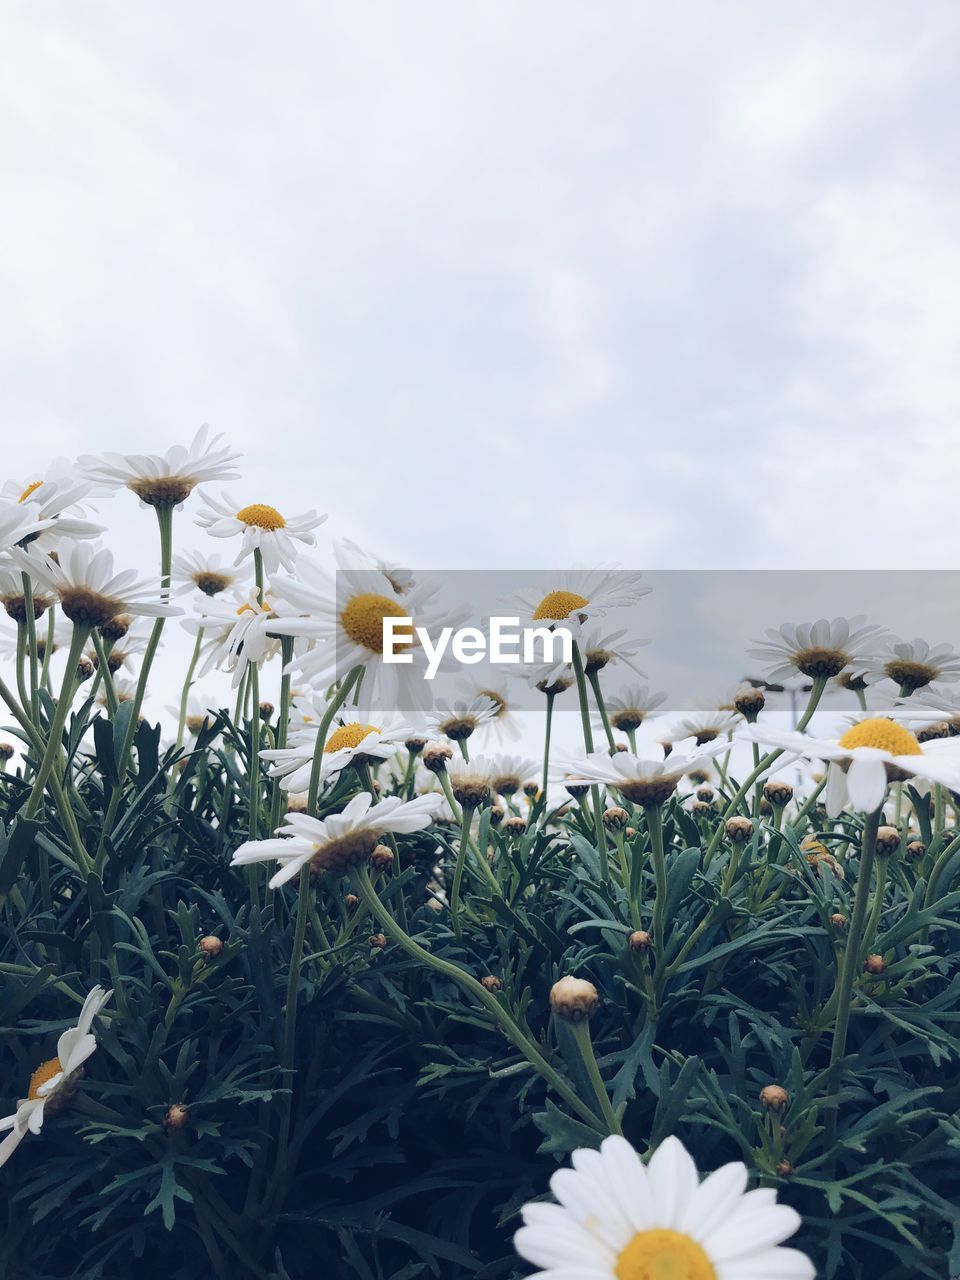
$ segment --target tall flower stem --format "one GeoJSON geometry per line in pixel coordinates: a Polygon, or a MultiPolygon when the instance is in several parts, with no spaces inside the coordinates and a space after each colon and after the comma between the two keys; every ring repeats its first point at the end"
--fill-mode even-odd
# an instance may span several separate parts
{"type": "Polygon", "coordinates": [[[600,716],[611,755],[616,752],[616,745],[600,685],[598,670],[592,670],[587,673],[587,677],[591,686],[600,716]]]}
{"type": "MultiPolygon", "coordinates": [[[[843,955],[835,989],[836,1008],[833,1040],[829,1065],[832,1087],[836,1087],[836,1073],[838,1065],[845,1055],[854,981],[860,965],[876,850],[876,839],[881,817],[881,808],[866,816],[862,833],[861,854],[853,909],[849,926],[847,946],[843,955]]],[[[833,1102],[826,1119],[825,1143],[828,1150],[836,1140],[837,1108],[833,1102]]]]}
{"type": "Polygon", "coordinates": [[[176,745],[178,749],[182,746],[184,738],[189,695],[192,686],[194,673],[199,659],[204,632],[202,625],[198,629],[195,643],[187,670],[180,699],[176,745]]]}
{"type": "Polygon", "coordinates": [[[569,1028],[600,1108],[600,1112],[610,1134],[622,1135],[622,1128],[612,1105],[609,1094],[599,1069],[590,1034],[588,1018],[577,1022],[570,1022],[569,1028]]]}
{"type": "Polygon", "coordinates": [[[564,1100],[579,1117],[592,1126],[596,1127],[596,1114],[582,1102],[573,1089],[542,1055],[536,1045],[522,1030],[502,1004],[473,977],[457,966],[428,951],[402,930],[380,900],[365,870],[353,872],[353,881],[357,892],[368,909],[380,923],[386,933],[414,959],[448,978],[485,1007],[506,1036],[541,1076],[564,1100]]]}
{"type": "MultiPolygon", "coordinates": [[[[572,641],[572,657],[578,692],[585,749],[589,755],[595,750],[590,719],[587,685],[581,654],[577,640],[572,641]]],[[[609,881],[609,869],[608,854],[602,817],[602,811],[599,786],[594,783],[591,787],[591,796],[600,866],[601,878],[606,885],[609,881]]]]}
{"type": "MultiPolygon", "coordinates": [[[[281,657],[282,669],[280,689],[280,695],[275,744],[278,749],[285,749],[288,739],[291,684],[291,676],[287,668],[293,654],[293,638],[284,636],[281,640],[281,657]]],[[[271,799],[269,833],[273,834],[278,826],[282,801],[282,791],[279,778],[274,778],[271,799]]]]}
{"type": "Polygon", "coordinates": [[[92,628],[91,637],[97,657],[98,674],[102,678],[109,716],[111,720],[116,718],[118,703],[116,692],[109,666],[109,656],[104,645],[102,637],[97,628],[92,628]]]}
{"type": "Polygon", "coordinates": [[[32,582],[28,573],[24,571],[21,576],[23,591],[30,679],[30,705],[32,713],[36,719],[39,707],[38,700],[39,674],[35,611],[32,582]]]}
{"type": "Polygon", "coordinates": [[[650,838],[651,857],[654,871],[656,891],[653,916],[653,931],[655,958],[658,965],[665,965],[666,959],[664,952],[664,915],[666,906],[667,880],[661,810],[660,805],[645,805],[644,809],[650,838]]]}
{"type": "Polygon", "coordinates": [[[454,933],[458,938],[462,936],[462,931],[459,920],[460,893],[468,843],[470,836],[470,826],[474,810],[470,805],[462,805],[460,839],[452,884],[450,902],[451,922],[454,933]]]}
{"type": "Polygon", "coordinates": [[[547,700],[546,711],[544,758],[542,781],[542,795],[546,805],[546,800],[548,785],[550,752],[553,716],[553,707],[557,692],[549,689],[544,692],[547,700]]]}
{"type": "Polygon", "coordinates": [[[24,818],[29,819],[35,814],[40,804],[45,787],[62,747],[62,737],[67,718],[78,681],[77,670],[89,629],[74,623],[73,632],[61,689],[55,708],[44,753],[39,765],[32,789],[23,813],[24,818]]]}

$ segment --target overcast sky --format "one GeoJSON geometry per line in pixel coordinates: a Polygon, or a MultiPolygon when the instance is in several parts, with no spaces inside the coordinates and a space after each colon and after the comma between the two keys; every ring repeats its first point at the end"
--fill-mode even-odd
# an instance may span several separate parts
{"type": "MultiPolygon", "coordinates": [[[[331,513],[321,541],[342,533],[418,568],[618,563],[626,567],[953,566],[960,379],[959,7],[953,2],[832,4],[559,2],[403,3],[22,3],[6,6],[1,46],[0,368],[5,474],[24,474],[58,453],[166,448],[207,421],[245,452],[242,500],[331,513]]],[[[105,508],[123,561],[153,551],[153,518],[126,495],[105,508]]],[[[181,545],[201,543],[187,510],[179,521],[181,545]]]]}

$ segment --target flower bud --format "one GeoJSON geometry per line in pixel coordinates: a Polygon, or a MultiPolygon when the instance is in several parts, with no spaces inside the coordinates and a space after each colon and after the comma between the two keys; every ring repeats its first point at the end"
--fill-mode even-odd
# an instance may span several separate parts
{"type": "Polygon", "coordinates": [[[712,804],[715,798],[715,793],[713,788],[708,785],[700,785],[696,791],[696,796],[698,800],[706,804],[712,804]]]}
{"type": "Polygon", "coordinates": [[[788,1179],[793,1175],[794,1171],[793,1165],[788,1160],[784,1159],[777,1163],[776,1172],[781,1179],[788,1179]]]}
{"type": "Polygon", "coordinates": [[[214,935],[206,935],[200,939],[198,946],[199,951],[210,961],[214,960],[221,954],[224,945],[222,939],[214,935]]]}
{"type": "Polygon", "coordinates": [[[845,928],[848,922],[846,915],[839,913],[835,913],[830,916],[830,922],[837,928],[845,928]]]}
{"type": "Polygon", "coordinates": [[[586,795],[589,790],[589,784],[581,784],[568,782],[563,784],[569,795],[574,799],[579,799],[586,795]]]}
{"type": "Polygon", "coordinates": [[[0,742],[0,760],[7,761],[14,755],[15,749],[13,745],[7,742],[0,742]]]}
{"type": "Polygon", "coordinates": [[[704,818],[713,813],[714,809],[714,805],[697,800],[690,806],[690,811],[694,816],[704,818]]]}
{"type": "Polygon", "coordinates": [[[504,828],[508,835],[518,838],[523,836],[527,829],[527,824],[525,819],[513,816],[507,819],[504,824],[504,828]]]}
{"type": "Polygon", "coordinates": [[[555,982],[550,992],[550,1004],[554,1014],[565,1021],[578,1023],[591,1017],[599,1005],[599,995],[593,983],[568,975],[555,982]]]}
{"type": "Polygon", "coordinates": [[[900,842],[900,833],[896,827],[884,825],[877,829],[875,851],[878,856],[889,856],[899,848],[900,842]]]}
{"type": "Polygon", "coordinates": [[[86,681],[92,677],[94,670],[93,663],[86,657],[82,655],[77,662],[76,676],[77,680],[82,683],[86,681]]]}
{"type": "Polygon", "coordinates": [[[354,910],[359,904],[359,899],[357,895],[349,893],[344,896],[344,904],[348,910],[354,910]]]}
{"type": "Polygon", "coordinates": [[[133,620],[131,616],[126,614],[118,614],[102,623],[98,629],[104,640],[109,643],[115,643],[127,635],[133,620]]]}
{"type": "Polygon", "coordinates": [[[272,716],[274,712],[274,704],[268,701],[261,701],[259,704],[259,713],[262,720],[269,720],[272,716]]]}
{"type": "Polygon", "coordinates": [[[452,748],[443,743],[435,742],[430,742],[423,749],[422,758],[424,766],[430,771],[436,774],[444,773],[448,761],[452,758],[452,748]]]}
{"type": "Polygon", "coordinates": [[[164,1127],[171,1130],[176,1130],[183,1129],[189,1122],[189,1112],[187,1108],[180,1104],[173,1104],[168,1109],[165,1115],[163,1122],[164,1127]]]}
{"type": "Polygon", "coordinates": [[[502,989],[502,983],[501,979],[494,975],[486,975],[481,980],[481,985],[489,992],[495,992],[502,989]]]}
{"type": "Polygon", "coordinates": [[[617,806],[612,806],[603,811],[602,819],[604,827],[607,831],[614,832],[622,830],[626,825],[629,819],[629,813],[624,809],[617,806]]]}
{"type": "Polygon", "coordinates": [[[742,844],[750,840],[754,833],[754,826],[752,821],[744,816],[733,816],[725,823],[725,831],[728,838],[735,844],[742,844]]]}
{"type": "Polygon", "coordinates": [[[636,930],[629,935],[628,942],[630,950],[642,954],[646,953],[652,945],[652,939],[650,933],[645,930],[636,930]]]}
{"type": "Polygon", "coordinates": [[[906,847],[907,856],[913,859],[919,859],[923,857],[926,851],[925,846],[921,840],[911,840],[906,847]]]}
{"type": "Polygon", "coordinates": [[[410,755],[415,756],[420,754],[424,749],[427,744],[427,739],[420,736],[413,736],[406,739],[404,743],[405,748],[410,755]]]}
{"type": "Polygon", "coordinates": [[[385,949],[387,945],[387,939],[385,934],[381,933],[377,933],[370,936],[368,940],[370,947],[376,949],[385,949]]]}
{"type": "Polygon", "coordinates": [[[877,976],[882,975],[886,968],[886,963],[882,955],[875,953],[871,953],[866,958],[864,967],[867,973],[877,976]]]}
{"type": "Polygon", "coordinates": [[[529,780],[523,784],[523,792],[526,797],[534,801],[539,796],[539,786],[537,782],[533,780],[529,780]]]}
{"type": "Polygon", "coordinates": [[[498,805],[493,805],[490,810],[490,826],[497,827],[501,825],[505,817],[505,813],[502,807],[498,805]]]}
{"type": "Polygon", "coordinates": [[[370,856],[370,861],[372,868],[376,871],[383,871],[388,869],[392,866],[393,860],[393,852],[389,847],[383,844],[377,844],[374,848],[370,856]]]}
{"type": "Polygon", "coordinates": [[[287,793],[286,813],[306,813],[308,796],[303,793],[287,793]]]}
{"type": "Polygon", "coordinates": [[[774,808],[782,808],[787,805],[792,798],[795,790],[792,785],[782,780],[769,780],[763,787],[763,797],[769,801],[774,808]]]}
{"type": "Polygon", "coordinates": [[[781,1086],[776,1084],[770,1084],[761,1089],[759,1097],[761,1105],[764,1110],[780,1114],[786,1110],[790,1100],[788,1092],[781,1086]]]}
{"type": "Polygon", "coordinates": [[[765,696],[761,688],[745,687],[737,692],[733,701],[734,707],[745,719],[749,723],[755,722],[760,712],[765,707],[765,696]]]}

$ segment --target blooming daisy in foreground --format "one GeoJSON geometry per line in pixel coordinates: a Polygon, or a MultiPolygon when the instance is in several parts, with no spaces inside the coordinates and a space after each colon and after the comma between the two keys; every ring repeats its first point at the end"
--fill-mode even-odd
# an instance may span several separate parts
{"type": "Polygon", "coordinates": [[[197,484],[234,479],[239,475],[233,463],[242,455],[218,444],[222,437],[218,435],[208,438],[210,428],[205,424],[200,429],[189,446],[174,446],[161,455],[126,455],[110,452],[99,455],[83,455],[78,461],[88,477],[108,490],[127,488],[138,496],[142,504],[157,507],[181,506],[197,484]]]}
{"type": "Polygon", "coordinates": [[[242,505],[226,492],[218,500],[205,491],[201,496],[205,504],[197,513],[196,522],[213,536],[221,538],[241,536],[241,547],[234,563],[238,564],[258,550],[261,554],[267,575],[275,574],[281,566],[291,574],[296,567],[298,550],[297,543],[313,547],[316,541],[313,531],[325,522],[328,517],[313,510],[294,517],[285,517],[274,507],[260,503],[242,505]]]}
{"type": "Polygon", "coordinates": [[[235,852],[231,860],[232,867],[267,861],[278,861],[281,867],[270,879],[270,887],[275,888],[297,876],[305,865],[309,864],[314,875],[329,871],[339,875],[365,864],[384,833],[412,833],[430,825],[439,807],[439,799],[436,795],[422,796],[407,802],[392,796],[374,805],[370,793],[360,793],[352,798],[343,811],[321,820],[297,813],[288,813],[282,831],[288,833],[280,838],[245,842],[235,852]]]}
{"type": "Polygon", "coordinates": [[[672,795],[685,775],[703,768],[704,764],[714,756],[729,749],[727,741],[715,741],[699,746],[690,739],[673,745],[669,753],[661,743],[653,743],[643,746],[644,756],[619,751],[612,756],[601,752],[592,753],[583,760],[562,765],[563,773],[560,779],[565,784],[601,783],[613,787],[631,802],[646,806],[662,804],[672,795]]]}
{"type": "MultiPolygon", "coordinates": [[[[377,764],[394,756],[406,739],[417,732],[416,728],[395,714],[379,718],[378,724],[368,724],[345,712],[330,733],[324,745],[321,764],[321,777],[341,771],[349,765],[377,764]]],[[[297,732],[295,741],[285,748],[269,749],[260,752],[263,758],[273,762],[269,775],[279,779],[283,789],[295,792],[308,790],[313,766],[313,760],[317,737],[317,726],[297,732]]]]}
{"type": "Polygon", "coordinates": [[[86,512],[84,503],[90,492],[90,483],[76,474],[75,465],[61,458],[54,461],[44,473],[35,475],[28,479],[8,480],[0,490],[0,503],[27,507],[34,514],[52,523],[44,530],[27,538],[28,543],[35,541],[40,549],[46,551],[54,549],[61,538],[80,539],[99,536],[105,529],[84,519],[86,512]]]}
{"type": "Polygon", "coordinates": [[[748,1171],[742,1162],[726,1164],[701,1181],[695,1163],[678,1138],[666,1138],[646,1166],[626,1139],[614,1135],[605,1139],[598,1150],[582,1149],[572,1152],[572,1169],[559,1169],[550,1180],[551,1190],[560,1204],[533,1202],[522,1207],[523,1224],[514,1237],[518,1254],[543,1269],[529,1280],[813,1280],[815,1269],[805,1254],[780,1244],[798,1230],[802,1220],[792,1208],[777,1204],[774,1189],[747,1190],[748,1171]]]}
{"type": "Polygon", "coordinates": [[[934,646],[922,639],[916,638],[908,642],[895,637],[887,638],[869,669],[874,678],[886,677],[899,685],[902,694],[907,695],[938,680],[953,682],[960,680],[960,656],[951,644],[944,643],[934,646]]]}
{"type": "Polygon", "coordinates": [[[639,574],[625,571],[601,569],[570,571],[545,576],[541,584],[515,593],[511,598],[511,605],[519,608],[521,624],[540,622],[564,622],[577,629],[588,620],[602,617],[612,609],[633,605],[651,591],[651,587],[643,583],[639,574]]]}
{"type": "Polygon", "coordinates": [[[19,1101],[15,1114],[0,1119],[0,1131],[12,1130],[0,1144],[0,1166],[7,1161],[28,1132],[39,1134],[43,1124],[46,1108],[52,1113],[69,1100],[76,1086],[83,1065],[98,1046],[91,1029],[93,1022],[113,993],[96,985],[87,995],[75,1026],[62,1033],[58,1040],[56,1057],[41,1064],[30,1077],[27,1097],[19,1101]]]}
{"type": "Polygon", "coordinates": [[[828,762],[828,776],[824,801],[828,817],[837,817],[848,802],[856,810],[871,814],[883,805],[889,783],[917,777],[946,786],[951,790],[960,790],[960,745],[950,739],[921,744],[913,733],[885,717],[871,717],[851,726],[837,739],[819,739],[794,731],[779,731],[758,723],[745,729],[743,736],[784,750],[807,761],[820,760],[828,762]]]}
{"type": "Polygon", "coordinates": [[[184,594],[196,589],[207,596],[212,597],[238,585],[244,574],[232,566],[221,565],[219,556],[195,551],[172,556],[171,581],[177,585],[174,594],[184,594]]]}
{"type": "Polygon", "coordinates": [[[422,581],[401,599],[371,589],[377,578],[368,572],[339,571],[334,582],[319,566],[308,562],[299,565],[296,579],[279,577],[271,582],[272,595],[286,602],[295,617],[285,617],[277,626],[278,632],[317,642],[311,650],[296,659],[292,665],[308,680],[324,688],[360,665],[364,670],[358,702],[361,715],[369,716],[371,707],[428,710],[432,703],[431,683],[424,679],[428,661],[414,630],[420,626],[435,639],[444,626],[459,626],[464,620],[468,611],[449,612],[434,602],[437,585],[422,581]],[[412,622],[399,624],[394,631],[393,657],[410,656],[411,662],[384,661],[384,619],[409,618],[412,622]]]}
{"type": "Polygon", "coordinates": [[[768,628],[765,633],[768,639],[755,642],[757,647],[748,650],[750,656],[770,664],[767,674],[771,681],[784,681],[798,672],[814,679],[827,679],[836,676],[851,664],[869,662],[873,655],[866,650],[878,643],[882,629],[876,624],[865,625],[864,615],[857,615],[848,619],[840,617],[831,620],[821,619],[814,623],[796,624],[785,623],[778,629],[768,628]]]}
{"type": "Polygon", "coordinates": [[[57,596],[64,614],[75,624],[89,627],[102,625],[120,613],[156,617],[178,615],[183,611],[161,600],[159,584],[138,580],[135,571],[128,570],[115,574],[112,553],[104,548],[98,548],[90,543],[66,540],[59,546],[57,562],[48,557],[14,548],[9,555],[24,569],[41,589],[57,596]]]}

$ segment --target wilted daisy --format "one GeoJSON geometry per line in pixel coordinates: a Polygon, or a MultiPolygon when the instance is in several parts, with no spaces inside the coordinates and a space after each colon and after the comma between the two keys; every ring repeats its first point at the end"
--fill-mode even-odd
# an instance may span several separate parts
{"type": "Polygon", "coordinates": [[[618,752],[613,755],[596,752],[577,762],[568,762],[564,765],[561,779],[565,785],[580,783],[600,783],[613,787],[631,802],[646,806],[662,804],[672,795],[685,775],[703,768],[704,764],[714,756],[730,748],[726,741],[715,741],[699,746],[689,739],[673,745],[669,753],[660,742],[643,746],[643,756],[627,752],[618,752]]]}
{"type": "Polygon", "coordinates": [[[272,576],[281,566],[291,574],[297,566],[298,545],[315,546],[314,530],[324,523],[328,516],[312,510],[297,516],[284,517],[275,507],[261,503],[242,505],[233,497],[225,492],[219,500],[205,491],[201,496],[205,505],[197,511],[196,522],[213,536],[221,538],[241,537],[241,545],[235,564],[259,551],[267,574],[272,576]]]}
{"type": "Polygon", "coordinates": [[[314,642],[314,647],[296,659],[293,665],[304,678],[324,688],[359,666],[364,669],[358,704],[364,716],[374,704],[393,709],[429,709],[432,702],[431,685],[424,677],[428,659],[416,637],[415,627],[424,627],[429,635],[437,636],[445,625],[458,626],[466,613],[446,610],[435,602],[437,585],[422,581],[401,599],[371,590],[371,573],[340,570],[335,581],[314,563],[299,565],[297,579],[278,577],[271,584],[272,593],[289,606],[288,612],[299,616],[284,617],[278,631],[314,642]],[[393,656],[410,656],[410,663],[384,661],[384,620],[388,618],[410,618],[412,622],[399,624],[394,631],[393,656]]]}
{"type": "Polygon", "coordinates": [[[521,1256],[541,1269],[531,1280],[813,1280],[815,1269],[805,1254],[781,1244],[800,1228],[800,1216],[791,1208],[777,1204],[774,1189],[747,1190],[748,1172],[743,1162],[726,1164],[701,1181],[694,1161],[677,1137],[662,1142],[646,1166],[625,1138],[610,1135],[597,1150],[579,1149],[571,1154],[572,1168],[554,1172],[549,1185],[559,1204],[532,1202],[522,1208],[523,1225],[515,1234],[515,1247],[521,1256]]]}
{"type": "Polygon", "coordinates": [[[955,790],[960,789],[960,746],[951,740],[920,743],[913,732],[885,717],[874,717],[857,722],[836,739],[822,739],[791,731],[779,731],[762,724],[750,726],[743,731],[746,737],[786,751],[806,761],[820,760],[828,762],[828,775],[824,801],[828,817],[836,817],[848,802],[856,810],[871,813],[882,807],[889,783],[919,777],[955,790]]]}
{"type": "Polygon", "coordinates": [[[876,624],[865,625],[864,615],[857,615],[848,619],[839,616],[831,621],[823,619],[813,623],[795,624],[785,623],[779,629],[769,628],[765,633],[768,639],[756,642],[756,647],[749,650],[749,655],[769,665],[768,676],[771,681],[784,681],[798,672],[814,679],[826,679],[837,676],[847,667],[873,655],[867,651],[877,645],[882,629],[876,624]]]}
{"type": "MultiPolygon", "coordinates": [[[[407,738],[418,731],[415,726],[395,714],[379,717],[377,724],[368,724],[344,712],[324,743],[321,765],[321,777],[340,771],[349,765],[376,764],[393,757],[407,738]]],[[[304,729],[298,732],[294,741],[286,748],[268,749],[261,752],[263,758],[272,762],[270,775],[278,779],[285,790],[296,792],[308,790],[312,772],[317,733],[316,726],[312,732],[304,729]]]]}
{"type": "Polygon", "coordinates": [[[42,1127],[47,1109],[52,1113],[69,1100],[76,1087],[82,1067],[97,1047],[96,1037],[91,1032],[92,1023],[113,993],[96,985],[87,995],[75,1026],[62,1033],[58,1040],[56,1056],[40,1065],[31,1075],[26,1098],[19,1100],[15,1114],[0,1119],[0,1131],[12,1130],[0,1144],[0,1166],[7,1161],[28,1132],[38,1134],[42,1127]]]}
{"type": "Polygon", "coordinates": [[[919,637],[907,642],[891,636],[881,645],[869,672],[876,678],[886,677],[898,685],[905,696],[936,681],[954,682],[960,679],[960,656],[951,644],[944,643],[933,646],[919,637]]]}
{"type": "Polygon", "coordinates": [[[468,738],[480,727],[494,720],[497,714],[497,705],[487,696],[482,694],[469,699],[458,699],[451,702],[439,699],[428,717],[426,726],[430,736],[443,736],[455,741],[462,741],[468,738]]]}
{"type": "Polygon", "coordinates": [[[233,566],[221,565],[219,555],[194,551],[172,556],[171,581],[176,584],[174,594],[185,594],[197,589],[206,596],[213,597],[238,585],[244,575],[233,566]]]}
{"type": "Polygon", "coordinates": [[[281,868],[270,878],[270,887],[275,888],[297,876],[304,866],[309,865],[316,875],[328,871],[339,875],[366,863],[384,833],[411,833],[429,826],[439,806],[439,798],[434,795],[416,797],[408,802],[392,796],[374,805],[370,793],[362,792],[353,797],[340,814],[330,815],[322,820],[295,813],[288,814],[280,838],[245,842],[234,853],[230,865],[239,866],[266,861],[278,861],[281,868]]]}
{"type": "Polygon", "coordinates": [[[101,625],[120,613],[157,617],[181,614],[181,610],[162,600],[159,584],[137,579],[136,571],[126,570],[115,574],[112,552],[86,541],[76,542],[65,540],[59,545],[57,562],[46,556],[14,548],[9,554],[42,589],[56,596],[65,615],[76,624],[89,627],[101,625]]]}
{"type": "Polygon", "coordinates": [[[142,504],[159,508],[182,505],[197,484],[234,479],[238,474],[234,464],[241,454],[219,445],[220,435],[209,437],[209,427],[205,424],[200,429],[189,446],[173,446],[161,455],[125,455],[111,452],[100,455],[84,455],[78,460],[87,477],[109,490],[127,488],[137,495],[142,504]]]}
{"type": "Polygon", "coordinates": [[[643,583],[639,574],[624,571],[599,569],[567,571],[544,577],[540,584],[517,592],[511,599],[511,604],[519,609],[521,624],[540,622],[565,622],[576,628],[615,609],[632,605],[651,591],[651,587],[643,583]]]}

